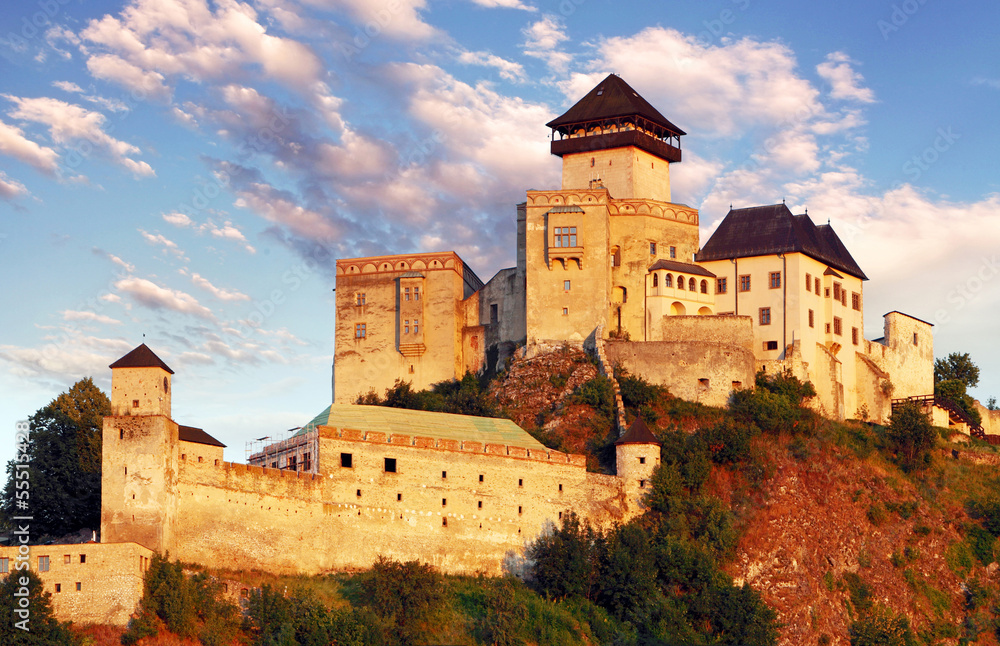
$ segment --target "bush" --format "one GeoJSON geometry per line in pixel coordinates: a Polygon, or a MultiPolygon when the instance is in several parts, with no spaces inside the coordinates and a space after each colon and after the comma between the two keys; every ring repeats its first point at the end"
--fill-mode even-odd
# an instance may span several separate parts
{"type": "Polygon", "coordinates": [[[400,563],[380,556],[365,578],[366,603],[376,614],[393,625],[393,634],[400,644],[414,644],[432,631],[434,620],[439,618],[447,608],[449,598],[444,594],[442,578],[431,566],[414,561],[400,563]]]}
{"type": "Polygon", "coordinates": [[[590,526],[581,524],[575,512],[568,512],[563,515],[561,527],[548,534],[541,535],[527,550],[528,558],[534,562],[529,583],[534,590],[548,599],[562,599],[575,596],[589,598],[596,574],[597,558],[595,547],[596,534],[590,526]]]}
{"type": "Polygon", "coordinates": [[[759,434],[760,430],[757,426],[741,423],[730,417],[726,417],[717,423],[707,428],[700,429],[697,433],[705,442],[713,462],[721,464],[738,462],[746,458],[749,452],[752,438],[759,434]]]}
{"type": "Polygon", "coordinates": [[[51,601],[51,593],[45,592],[42,581],[34,571],[29,570],[10,573],[0,579],[0,644],[7,646],[77,646],[81,642],[80,638],[71,631],[68,623],[61,623],[54,618],[51,601]],[[28,592],[27,599],[29,613],[26,631],[16,625],[26,618],[14,613],[22,608],[14,594],[20,592],[22,587],[26,587],[28,592]]]}
{"type": "Polygon", "coordinates": [[[615,377],[619,385],[620,391],[624,405],[630,408],[639,409],[654,402],[659,394],[659,389],[641,377],[631,375],[622,368],[616,368],[615,377]]]}
{"type": "Polygon", "coordinates": [[[877,527],[882,525],[888,517],[887,511],[884,505],[881,502],[877,501],[868,507],[867,514],[866,513],[868,519],[871,524],[877,527]]]}
{"type": "Polygon", "coordinates": [[[613,387],[610,379],[602,375],[598,375],[579,386],[573,396],[573,402],[590,406],[609,418],[613,417],[614,399],[613,387]]]}
{"type": "Polygon", "coordinates": [[[860,618],[852,623],[849,628],[850,646],[909,646],[915,642],[908,620],[903,614],[897,615],[891,610],[883,606],[879,605],[862,614],[860,618]]]}
{"type": "Polygon", "coordinates": [[[968,529],[967,540],[974,556],[984,565],[988,565],[994,561],[994,545],[997,539],[992,533],[981,527],[974,525],[968,529]]]}
{"type": "Polygon", "coordinates": [[[924,463],[924,457],[934,445],[935,437],[934,431],[928,418],[915,403],[907,402],[895,410],[890,417],[890,423],[886,430],[886,437],[892,450],[896,452],[902,466],[908,469],[916,468],[924,463]]]}
{"type": "Polygon", "coordinates": [[[767,432],[811,432],[816,418],[814,413],[804,407],[805,400],[816,395],[813,385],[808,382],[801,382],[788,371],[775,375],[768,375],[762,371],[757,373],[755,390],[738,390],[733,393],[729,406],[732,415],[739,422],[745,425],[753,425],[767,432]]]}

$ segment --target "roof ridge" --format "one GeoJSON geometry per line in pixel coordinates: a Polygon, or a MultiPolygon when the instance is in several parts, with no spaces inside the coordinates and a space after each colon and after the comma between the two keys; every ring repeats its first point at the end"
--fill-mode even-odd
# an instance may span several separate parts
{"type": "Polygon", "coordinates": [[[156,367],[164,370],[171,374],[175,372],[164,363],[144,342],[108,366],[112,369],[124,368],[156,367]]]}

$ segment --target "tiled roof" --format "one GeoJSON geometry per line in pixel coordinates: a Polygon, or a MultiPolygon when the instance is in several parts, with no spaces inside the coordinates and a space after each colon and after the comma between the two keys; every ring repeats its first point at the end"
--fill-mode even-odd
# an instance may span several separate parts
{"type": "Polygon", "coordinates": [[[785,253],[801,252],[819,261],[863,280],[868,279],[830,225],[815,225],[808,215],[793,215],[784,204],[738,209],[732,209],[696,257],[697,262],[785,253]]]}
{"type": "Polygon", "coordinates": [[[616,445],[625,444],[661,444],[651,432],[641,417],[637,417],[624,435],[615,442],[616,445]]]}
{"type": "Polygon", "coordinates": [[[201,429],[189,426],[179,425],[179,440],[189,442],[222,447],[226,446],[210,435],[201,429]]]}
{"type": "Polygon", "coordinates": [[[575,124],[632,116],[640,116],[659,126],[673,135],[685,135],[686,133],[673,124],[617,75],[612,74],[607,77],[565,113],[547,124],[549,128],[558,129],[575,124]]]}
{"type": "Polygon", "coordinates": [[[111,369],[122,368],[153,367],[161,368],[171,374],[175,373],[158,356],[143,343],[109,366],[111,369]]]}
{"type": "Polygon", "coordinates": [[[710,277],[715,277],[716,275],[707,269],[695,264],[685,263],[672,260],[660,259],[653,263],[647,270],[652,271],[662,269],[675,272],[710,277]]]}
{"type": "Polygon", "coordinates": [[[345,404],[332,404],[318,415],[294,435],[302,435],[321,425],[365,431],[372,431],[446,439],[496,443],[532,449],[545,449],[543,445],[511,420],[499,418],[489,418],[386,407],[345,404]]]}

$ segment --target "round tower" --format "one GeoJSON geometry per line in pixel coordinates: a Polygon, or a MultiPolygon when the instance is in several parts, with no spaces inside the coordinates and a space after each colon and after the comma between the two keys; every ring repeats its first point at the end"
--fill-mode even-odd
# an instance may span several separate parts
{"type": "Polygon", "coordinates": [[[653,471],[660,463],[660,443],[651,432],[641,418],[637,418],[623,436],[616,441],[616,460],[618,477],[625,481],[626,488],[630,495],[643,493],[648,489],[653,471]]]}

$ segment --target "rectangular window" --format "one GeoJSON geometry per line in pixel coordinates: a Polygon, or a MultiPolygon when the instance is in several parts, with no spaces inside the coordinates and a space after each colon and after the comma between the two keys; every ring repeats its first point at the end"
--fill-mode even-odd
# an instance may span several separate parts
{"type": "Polygon", "coordinates": [[[355,337],[358,339],[362,339],[366,338],[366,323],[357,323],[355,326],[355,337]]]}
{"type": "Polygon", "coordinates": [[[771,312],[769,307],[759,308],[759,321],[760,325],[770,325],[771,321],[771,312]]]}
{"type": "Polygon", "coordinates": [[[570,291],[571,287],[571,281],[569,280],[564,280],[564,291],[570,291]]]}
{"type": "Polygon", "coordinates": [[[554,229],[555,233],[553,246],[559,248],[577,247],[577,227],[558,227],[554,229]]]}
{"type": "Polygon", "coordinates": [[[519,515],[522,514],[522,506],[519,505],[518,508],[518,513],[519,515]]]}
{"type": "Polygon", "coordinates": [[[656,255],[657,251],[657,246],[655,242],[651,242],[649,243],[650,249],[650,255],[656,255]]]}
{"type": "Polygon", "coordinates": [[[669,257],[672,259],[676,258],[676,247],[674,246],[670,246],[669,249],[669,257]]]}
{"type": "Polygon", "coordinates": [[[67,554],[65,555],[64,556],[64,564],[70,564],[71,562],[71,555],[67,554]]]}
{"type": "Polygon", "coordinates": [[[834,282],[833,289],[833,296],[834,300],[841,301],[841,284],[838,282],[834,282]]]}
{"type": "Polygon", "coordinates": [[[769,287],[772,289],[781,288],[781,272],[769,272],[769,287]]]}
{"type": "Polygon", "coordinates": [[[484,474],[479,474],[479,482],[484,482],[484,474]]]}
{"type": "Polygon", "coordinates": [[[765,350],[771,351],[779,349],[778,348],[778,342],[776,341],[769,341],[765,342],[765,350]]]}
{"type": "Polygon", "coordinates": [[[812,279],[811,274],[807,273],[805,275],[805,289],[808,293],[812,291],[812,279]]]}
{"type": "Polygon", "coordinates": [[[856,311],[861,311],[861,294],[852,291],[852,309],[856,311]]]}
{"type": "Polygon", "coordinates": [[[825,288],[824,291],[824,296],[827,298],[831,297],[830,296],[830,290],[829,288],[825,288]]]}
{"type": "Polygon", "coordinates": [[[352,468],[353,464],[352,453],[341,453],[341,467],[346,468],[352,468]]]}
{"type": "Polygon", "coordinates": [[[494,303],[490,305],[490,323],[494,324],[498,322],[498,304],[494,303]]]}
{"type": "Polygon", "coordinates": [[[408,287],[404,288],[404,300],[406,301],[410,301],[410,289],[411,288],[408,287]]]}
{"type": "Polygon", "coordinates": [[[38,556],[38,571],[43,572],[49,571],[49,556],[38,556]]]}
{"type": "Polygon", "coordinates": [[[402,501],[402,495],[401,493],[397,493],[397,501],[402,501]]]}
{"type": "Polygon", "coordinates": [[[302,458],[302,471],[311,471],[311,453],[303,453],[302,458]]]}
{"type": "Polygon", "coordinates": [[[751,287],[751,279],[750,275],[741,275],[739,278],[739,292],[746,292],[750,291],[751,287]]]}
{"type": "Polygon", "coordinates": [[[558,486],[558,491],[561,492],[563,491],[563,485],[560,483],[558,486]]]}
{"type": "Polygon", "coordinates": [[[645,464],[645,458],[644,456],[640,456],[639,459],[639,463],[641,464],[645,464]]]}
{"type": "Polygon", "coordinates": [[[364,306],[366,303],[366,293],[356,293],[356,306],[364,306]]]}
{"type": "Polygon", "coordinates": [[[859,333],[858,328],[854,327],[852,327],[852,342],[855,346],[859,344],[859,333]]]}
{"type": "Polygon", "coordinates": [[[404,334],[409,334],[409,327],[410,321],[408,320],[404,320],[404,334]]]}
{"type": "Polygon", "coordinates": [[[287,464],[287,469],[293,471],[297,470],[297,460],[296,456],[289,456],[287,464]]]}
{"type": "Polygon", "coordinates": [[[716,294],[723,294],[727,293],[727,278],[717,278],[717,287],[716,294]]]}
{"type": "Polygon", "coordinates": [[[85,564],[86,562],[86,554],[80,554],[80,562],[81,564],[85,564]]]}
{"type": "Polygon", "coordinates": [[[820,280],[817,278],[814,282],[814,290],[816,295],[820,295],[821,286],[820,285],[820,280]]]}
{"type": "Polygon", "coordinates": [[[385,472],[390,473],[395,473],[397,468],[396,459],[392,458],[384,458],[384,468],[385,472]]]}
{"type": "Polygon", "coordinates": [[[78,591],[82,591],[82,582],[76,582],[76,590],[78,591]]]}
{"type": "Polygon", "coordinates": [[[842,320],[838,317],[834,317],[833,324],[834,334],[838,335],[842,335],[842,320]]]}
{"type": "Polygon", "coordinates": [[[61,584],[57,583],[55,585],[55,592],[57,593],[61,593],[61,584]]]}
{"type": "Polygon", "coordinates": [[[413,333],[415,334],[419,334],[419,321],[418,319],[414,319],[413,324],[413,333]]]}
{"type": "Polygon", "coordinates": [[[814,328],[814,311],[810,309],[809,311],[808,309],[808,324],[810,328],[814,328]]]}
{"type": "Polygon", "coordinates": [[[139,401],[138,399],[134,399],[132,402],[132,407],[134,408],[138,408],[139,406],[139,401]]]}
{"type": "Polygon", "coordinates": [[[441,474],[442,479],[446,479],[447,477],[447,473],[446,471],[442,471],[441,474]]]}
{"type": "Polygon", "coordinates": [[[356,497],[360,498],[362,494],[361,489],[357,489],[356,492],[356,497]]]}
{"type": "Polygon", "coordinates": [[[519,479],[518,481],[518,485],[519,487],[523,487],[523,479],[519,479]]]}
{"type": "Polygon", "coordinates": [[[918,344],[918,336],[916,332],[914,332],[913,335],[913,345],[917,346],[918,344]]]}
{"type": "Polygon", "coordinates": [[[477,507],[478,509],[482,509],[482,501],[480,500],[481,501],[477,501],[477,507]]]}
{"type": "Polygon", "coordinates": [[[830,323],[826,323],[825,326],[825,332],[826,334],[830,334],[831,332],[831,325],[830,323]]]}
{"type": "Polygon", "coordinates": [[[443,507],[446,506],[447,502],[447,499],[443,498],[442,501],[442,505],[443,507]]]}
{"type": "Polygon", "coordinates": [[[420,298],[420,287],[416,285],[413,289],[414,300],[419,302],[420,298]]]}
{"type": "Polygon", "coordinates": [[[5,574],[9,573],[9,557],[0,557],[0,574],[5,574]]]}
{"type": "Polygon", "coordinates": [[[562,314],[563,316],[567,316],[568,314],[568,308],[562,308],[562,314]]]}

